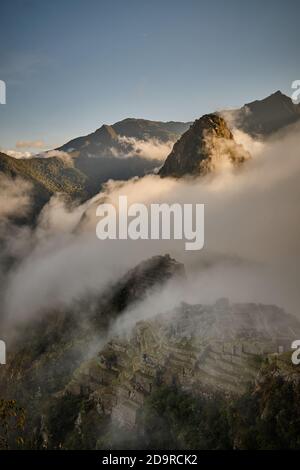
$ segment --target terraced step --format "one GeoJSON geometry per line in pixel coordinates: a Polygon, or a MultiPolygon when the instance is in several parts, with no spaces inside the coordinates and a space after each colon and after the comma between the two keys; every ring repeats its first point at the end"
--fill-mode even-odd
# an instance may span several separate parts
{"type": "Polygon", "coordinates": [[[218,381],[222,383],[230,383],[236,386],[246,385],[249,381],[249,379],[244,375],[246,374],[241,375],[241,374],[237,372],[233,373],[234,372],[227,373],[225,370],[218,366],[210,366],[205,363],[206,364],[201,364],[199,368],[199,371],[203,371],[213,377],[218,381]]]}
{"type": "Polygon", "coordinates": [[[198,376],[201,382],[206,385],[209,385],[220,390],[226,390],[235,393],[240,393],[241,388],[240,384],[238,384],[227,379],[226,377],[222,376],[221,380],[220,381],[220,377],[215,377],[217,376],[213,375],[206,370],[202,368],[198,368],[198,376]]]}
{"type": "Polygon", "coordinates": [[[253,368],[252,366],[248,364],[246,360],[237,363],[233,361],[226,359],[221,356],[216,357],[215,353],[209,353],[205,360],[205,364],[211,365],[213,367],[218,367],[223,370],[227,373],[231,374],[236,374],[240,376],[246,376],[252,379],[256,377],[257,373],[257,369],[253,368]]]}

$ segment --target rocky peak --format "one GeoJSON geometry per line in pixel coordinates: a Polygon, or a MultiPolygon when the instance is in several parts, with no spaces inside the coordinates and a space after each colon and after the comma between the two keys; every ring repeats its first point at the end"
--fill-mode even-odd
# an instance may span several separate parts
{"type": "Polygon", "coordinates": [[[169,155],[160,171],[161,176],[169,176],[180,177],[186,175],[196,175],[204,174],[228,164],[238,164],[249,158],[249,154],[241,146],[236,143],[232,134],[225,120],[220,116],[216,114],[208,114],[195,121],[188,131],[184,133],[180,139],[175,144],[172,151],[169,155]]]}
{"type": "Polygon", "coordinates": [[[236,126],[240,128],[244,131],[254,136],[266,136],[300,120],[300,106],[293,103],[290,97],[286,96],[280,91],[276,91],[276,92],[261,100],[256,100],[246,104],[241,108],[231,112],[233,118],[236,126]]]}
{"type": "Polygon", "coordinates": [[[130,304],[143,299],[152,289],[162,285],[173,277],[184,277],[185,275],[184,265],[178,262],[167,254],[163,256],[160,255],[152,257],[140,263],[130,271],[115,284],[113,288],[108,290],[108,302],[106,301],[111,315],[111,311],[120,312],[130,304]]]}
{"type": "Polygon", "coordinates": [[[108,143],[110,142],[118,139],[118,136],[116,132],[113,128],[112,126],[104,124],[96,131],[94,135],[96,139],[101,139],[102,143],[108,143]]]}

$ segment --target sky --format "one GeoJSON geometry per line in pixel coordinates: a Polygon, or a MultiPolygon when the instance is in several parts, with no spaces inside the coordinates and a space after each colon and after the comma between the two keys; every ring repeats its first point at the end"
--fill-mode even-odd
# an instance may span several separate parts
{"type": "Polygon", "coordinates": [[[148,119],[189,121],[214,110],[241,106],[245,103],[262,98],[279,89],[290,96],[292,82],[300,77],[299,44],[299,22],[300,0],[213,0],[139,0],[47,0],[0,0],[0,79],[6,82],[6,105],[0,104],[0,148],[34,151],[56,147],[73,138],[93,131],[104,123],[110,124],[127,117],[139,117],[148,119]]]}

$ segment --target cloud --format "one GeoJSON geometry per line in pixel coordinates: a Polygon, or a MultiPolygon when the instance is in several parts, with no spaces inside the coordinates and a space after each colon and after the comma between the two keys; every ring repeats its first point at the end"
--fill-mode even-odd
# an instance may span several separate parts
{"type": "Polygon", "coordinates": [[[16,148],[19,149],[30,148],[34,148],[38,149],[45,148],[46,146],[45,142],[42,140],[35,140],[31,141],[17,141],[16,144],[16,148]]]}
{"type": "Polygon", "coordinates": [[[237,143],[241,145],[250,153],[253,158],[255,158],[260,155],[263,150],[264,146],[264,141],[258,140],[253,138],[248,134],[247,134],[239,129],[235,128],[233,128],[232,132],[235,140],[237,143]]]}
{"type": "Polygon", "coordinates": [[[73,160],[71,156],[66,152],[57,150],[53,150],[42,152],[35,154],[29,151],[19,151],[11,149],[1,149],[1,151],[9,156],[10,156],[17,159],[29,159],[34,157],[45,158],[50,158],[54,157],[62,159],[64,161],[70,165],[73,164],[73,160]]]}
{"type": "MultiPolygon", "coordinates": [[[[127,150],[126,157],[135,156],[137,155],[143,158],[154,160],[159,160],[164,161],[173,148],[174,142],[171,141],[163,142],[158,139],[154,138],[150,138],[146,140],[141,139],[137,139],[133,137],[122,136],[118,138],[119,142],[124,145],[126,149],[130,148],[130,151],[127,150]]],[[[118,154],[114,156],[119,156],[118,154]]]]}
{"type": "MultiPolygon", "coordinates": [[[[178,287],[161,294],[160,309],[169,307],[175,298],[177,303],[182,298],[200,302],[211,302],[224,295],[235,301],[249,301],[277,304],[298,315],[300,304],[298,281],[300,274],[300,189],[299,185],[300,163],[298,152],[300,141],[299,128],[295,126],[284,133],[262,143],[254,141],[243,134],[238,135],[252,151],[253,157],[236,170],[227,168],[213,176],[202,178],[163,179],[154,175],[125,182],[109,182],[99,194],[84,204],[75,207],[69,205],[59,198],[52,199],[42,212],[38,226],[32,235],[33,247],[9,274],[5,300],[5,312],[13,318],[27,317],[50,307],[69,306],[88,293],[99,293],[111,282],[115,280],[140,261],[153,255],[169,253],[175,258],[185,263],[188,277],[188,287],[178,287]],[[119,195],[127,195],[129,203],[140,202],[145,204],[165,202],[205,203],[205,245],[202,251],[190,253],[184,250],[184,242],[180,240],[162,241],[98,241],[95,232],[97,220],[96,209],[99,203],[108,201],[117,204],[119,195]]],[[[158,312],[159,302],[153,304],[152,313],[158,312]]],[[[142,307],[138,314],[142,317],[147,308],[142,307]]]]}
{"type": "Polygon", "coordinates": [[[24,152],[18,151],[11,149],[1,149],[1,151],[7,155],[17,159],[23,159],[30,158],[34,155],[31,152],[27,151],[24,152]]]}
{"type": "Polygon", "coordinates": [[[220,111],[221,116],[223,117],[231,128],[240,128],[243,123],[244,123],[245,117],[249,116],[252,113],[249,107],[246,105],[239,109],[224,110],[220,111]]]}
{"type": "Polygon", "coordinates": [[[73,159],[71,155],[66,152],[57,150],[51,150],[49,151],[45,151],[35,156],[37,156],[41,158],[50,158],[54,157],[59,158],[64,161],[70,165],[73,165],[73,159]]]}
{"type": "Polygon", "coordinates": [[[13,216],[15,217],[20,216],[25,216],[28,212],[31,206],[31,192],[32,187],[30,183],[20,178],[13,179],[3,174],[0,174],[0,219],[7,218],[13,216]]]}

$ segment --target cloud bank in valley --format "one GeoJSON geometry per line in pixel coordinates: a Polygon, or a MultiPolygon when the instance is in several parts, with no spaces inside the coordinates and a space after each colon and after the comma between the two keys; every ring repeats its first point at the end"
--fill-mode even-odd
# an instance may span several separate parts
{"type": "Polygon", "coordinates": [[[300,138],[297,125],[264,142],[256,142],[247,135],[236,132],[235,138],[251,152],[253,158],[245,163],[238,171],[227,167],[215,175],[197,179],[185,178],[177,180],[150,175],[126,182],[109,182],[101,193],[80,207],[69,206],[57,196],[43,209],[37,228],[32,232],[32,243],[27,253],[9,273],[5,295],[5,314],[13,319],[31,316],[44,309],[60,306],[70,305],[88,292],[101,292],[109,282],[115,280],[140,261],[152,255],[169,253],[175,258],[185,263],[188,279],[187,284],[180,286],[169,286],[155,298],[148,299],[149,306],[144,305],[135,315],[170,307],[170,299],[198,302],[211,302],[222,296],[226,296],[235,301],[251,301],[277,304],[297,315],[300,304],[300,293],[297,285],[300,272],[300,230],[299,189],[300,163],[298,153],[300,138]],[[205,203],[205,245],[203,250],[195,253],[184,252],[184,241],[99,241],[95,234],[96,222],[96,207],[101,201],[117,203],[118,195],[127,195],[129,202],[155,203],[205,203]]]}
{"type": "Polygon", "coordinates": [[[123,136],[118,138],[121,144],[125,144],[126,148],[132,148],[127,154],[128,157],[135,156],[139,156],[151,160],[159,160],[163,162],[171,151],[174,144],[175,143],[171,141],[163,142],[161,140],[154,138],[150,138],[146,140],[139,139],[132,137],[123,136]]]}
{"type": "Polygon", "coordinates": [[[32,152],[28,151],[20,151],[12,149],[1,149],[1,152],[5,153],[7,155],[17,159],[21,159],[32,158],[33,155],[32,152]]]}
{"type": "Polygon", "coordinates": [[[30,183],[20,178],[17,178],[14,180],[3,174],[0,174],[0,220],[4,221],[3,220],[11,216],[25,216],[30,208],[31,202],[31,195],[30,193],[32,188],[30,183]]]}

